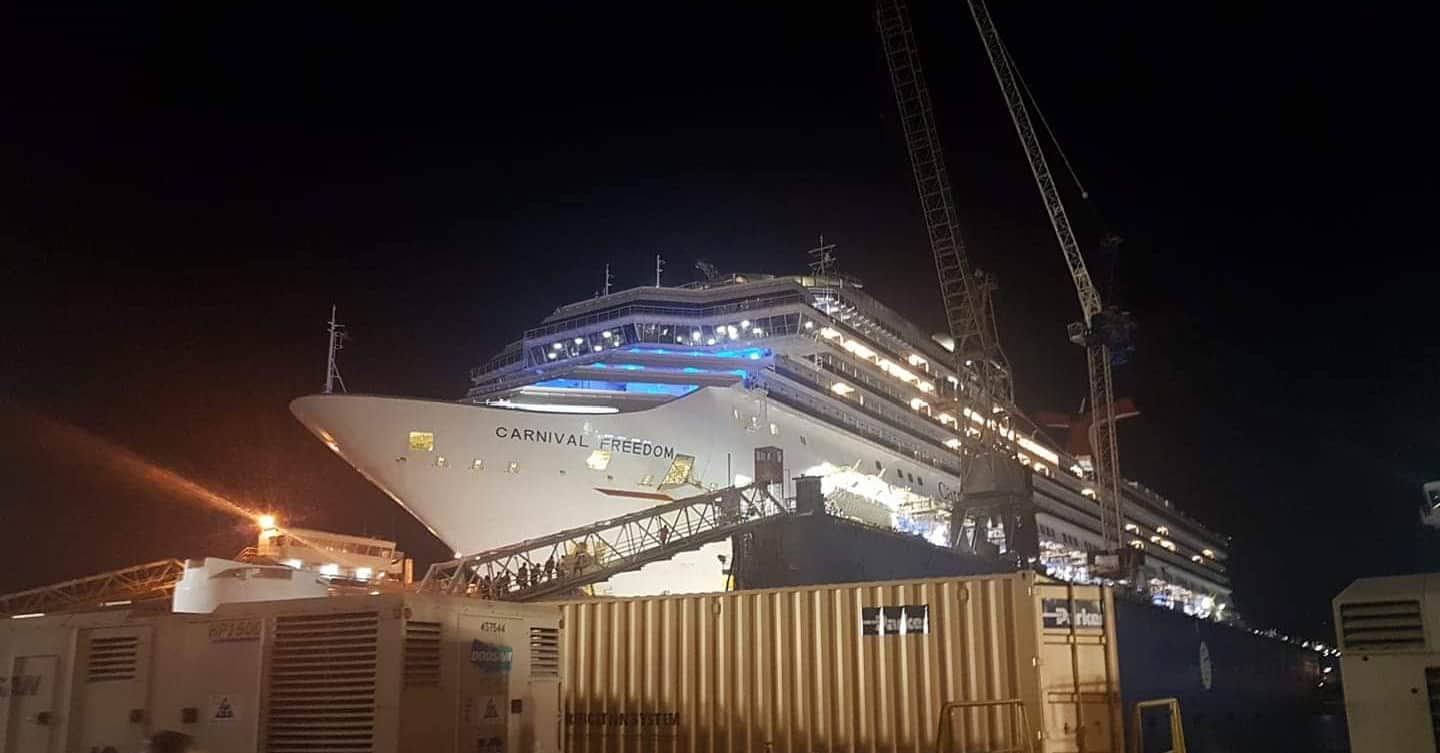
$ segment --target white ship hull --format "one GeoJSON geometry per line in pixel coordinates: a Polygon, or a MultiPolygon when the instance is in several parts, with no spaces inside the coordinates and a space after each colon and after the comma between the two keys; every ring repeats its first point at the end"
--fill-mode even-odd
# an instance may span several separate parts
{"type": "MultiPolygon", "coordinates": [[[[784,452],[787,479],[821,467],[854,466],[867,484],[883,484],[883,478],[919,477],[889,491],[901,500],[956,487],[956,479],[773,403],[761,393],[737,387],[709,387],[649,409],[601,415],[551,414],[452,402],[356,395],[312,395],[292,401],[291,410],[303,424],[458,553],[475,553],[620,515],[752,479],[756,447],[780,447],[784,452]],[[664,484],[677,458],[694,457],[693,467],[679,484],[664,484]],[[434,435],[432,450],[411,449],[411,431],[434,435]],[[587,464],[598,450],[610,453],[603,470],[587,464]]],[[[715,545],[613,580],[614,593],[637,593],[710,591],[725,586],[719,556],[729,554],[729,543],[715,545]]],[[[849,499],[847,513],[880,525],[902,525],[893,509],[858,498],[849,499]]],[[[842,483],[847,474],[830,474],[842,483]]]]}

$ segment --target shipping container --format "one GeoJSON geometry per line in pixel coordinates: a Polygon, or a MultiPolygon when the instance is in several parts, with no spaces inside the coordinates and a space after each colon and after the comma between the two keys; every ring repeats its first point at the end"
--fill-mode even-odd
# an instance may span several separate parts
{"type": "MultiPolygon", "coordinates": [[[[1288,642],[1117,596],[1115,618],[1126,724],[1136,701],[1170,697],[1179,698],[1189,753],[1328,753],[1345,749],[1345,719],[1315,702],[1321,671],[1314,652],[1288,642]]],[[[1004,564],[930,546],[916,537],[830,518],[776,520],[747,537],[736,537],[735,581],[739,589],[967,574],[1004,564]]],[[[1165,742],[1163,716],[1146,716],[1152,730],[1145,739],[1150,750],[1162,750],[1165,742]]]]}
{"type": "Polygon", "coordinates": [[[1034,743],[1034,751],[1121,751],[1119,691],[1110,593],[1106,589],[1046,582],[1029,572],[992,577],[949,578],[690,595],[564,602],[564,740],[567,751],[935,751],[946,719],[944,750],[994,750],[1034,743]],[[974,703],[975,707],[952,710],[951,703],[974,703]]]}
{"type": "Polygon", "coordinates": [[[123,752],[142,750],[146,739],[161,729],[192,735],[207,753],[374,753],[510,751],[558,751],[560,610],[552,606],[511,604],[409,594],[383,594],[222,605],[211,614],[175,614],[159,609],[123,609],[0,621],[0,666],[10,678],[0,703],[0,753],[123,752]]]}

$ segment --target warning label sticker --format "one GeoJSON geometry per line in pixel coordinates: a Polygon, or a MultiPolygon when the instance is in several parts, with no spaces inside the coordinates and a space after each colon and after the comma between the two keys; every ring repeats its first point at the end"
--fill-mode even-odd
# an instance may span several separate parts
{"type": "Polygon", "coordinates": [[[229,695],[211,695],[210,699],[209,710],[210,708],[209,719],[215,722],[224,722],[233,721],[239,718],[239,711],[229,695]]]}

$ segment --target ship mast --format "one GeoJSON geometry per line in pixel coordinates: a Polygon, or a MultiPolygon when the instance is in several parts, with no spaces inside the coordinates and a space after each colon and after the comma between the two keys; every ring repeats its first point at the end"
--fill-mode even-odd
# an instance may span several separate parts
{"type": "Polygon", "coordinates": [[[816,248],[810,249],[807,253],[815,260],[810,263],[811,273],[817,277],[827,277],[834,268],[835,264],[835,258],[832,252],[836,247],[835,243],[826,244],[822,233],[819,237],[819,244],[816,248]]]}
{"type": "Polygon", "coordinates": [[[336,318],[337,307],[332,304],[332,313],[328,325],[329,342],[328,346],[326,374],[323,391],[324,395],[334,393],[334,388],[337,383],[342,392],[346,391],[345,385],[338,369],[337,354],[343,347],[343,343],[346,337],[345,326],[338,323],[336,318]]]}

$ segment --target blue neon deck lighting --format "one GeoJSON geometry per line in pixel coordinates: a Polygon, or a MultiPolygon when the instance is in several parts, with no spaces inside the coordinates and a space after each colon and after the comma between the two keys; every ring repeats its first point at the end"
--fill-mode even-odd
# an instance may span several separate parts
{"type": "Polygon", "coordinates": [[[648,382],[593,380],[557,378],[534,382],[531,386],[555,389],[567,389],[630,393],[637,394],[667,395],[677,397],[686,395],[699,388],[696,384],[675,384],[648,382]]]}
{"type": "Polygon", "coordinates": [[[753,347],[736,350],[704,351],[692,349],[688,350],[680,350],[671,348],[651,347],[633,347],[627,349],[628,352],[645,354],[666,355],[682,355],[696,357],[711,357],[737,359],[759,360],[772,354],[768,348],[753,347]]]}

